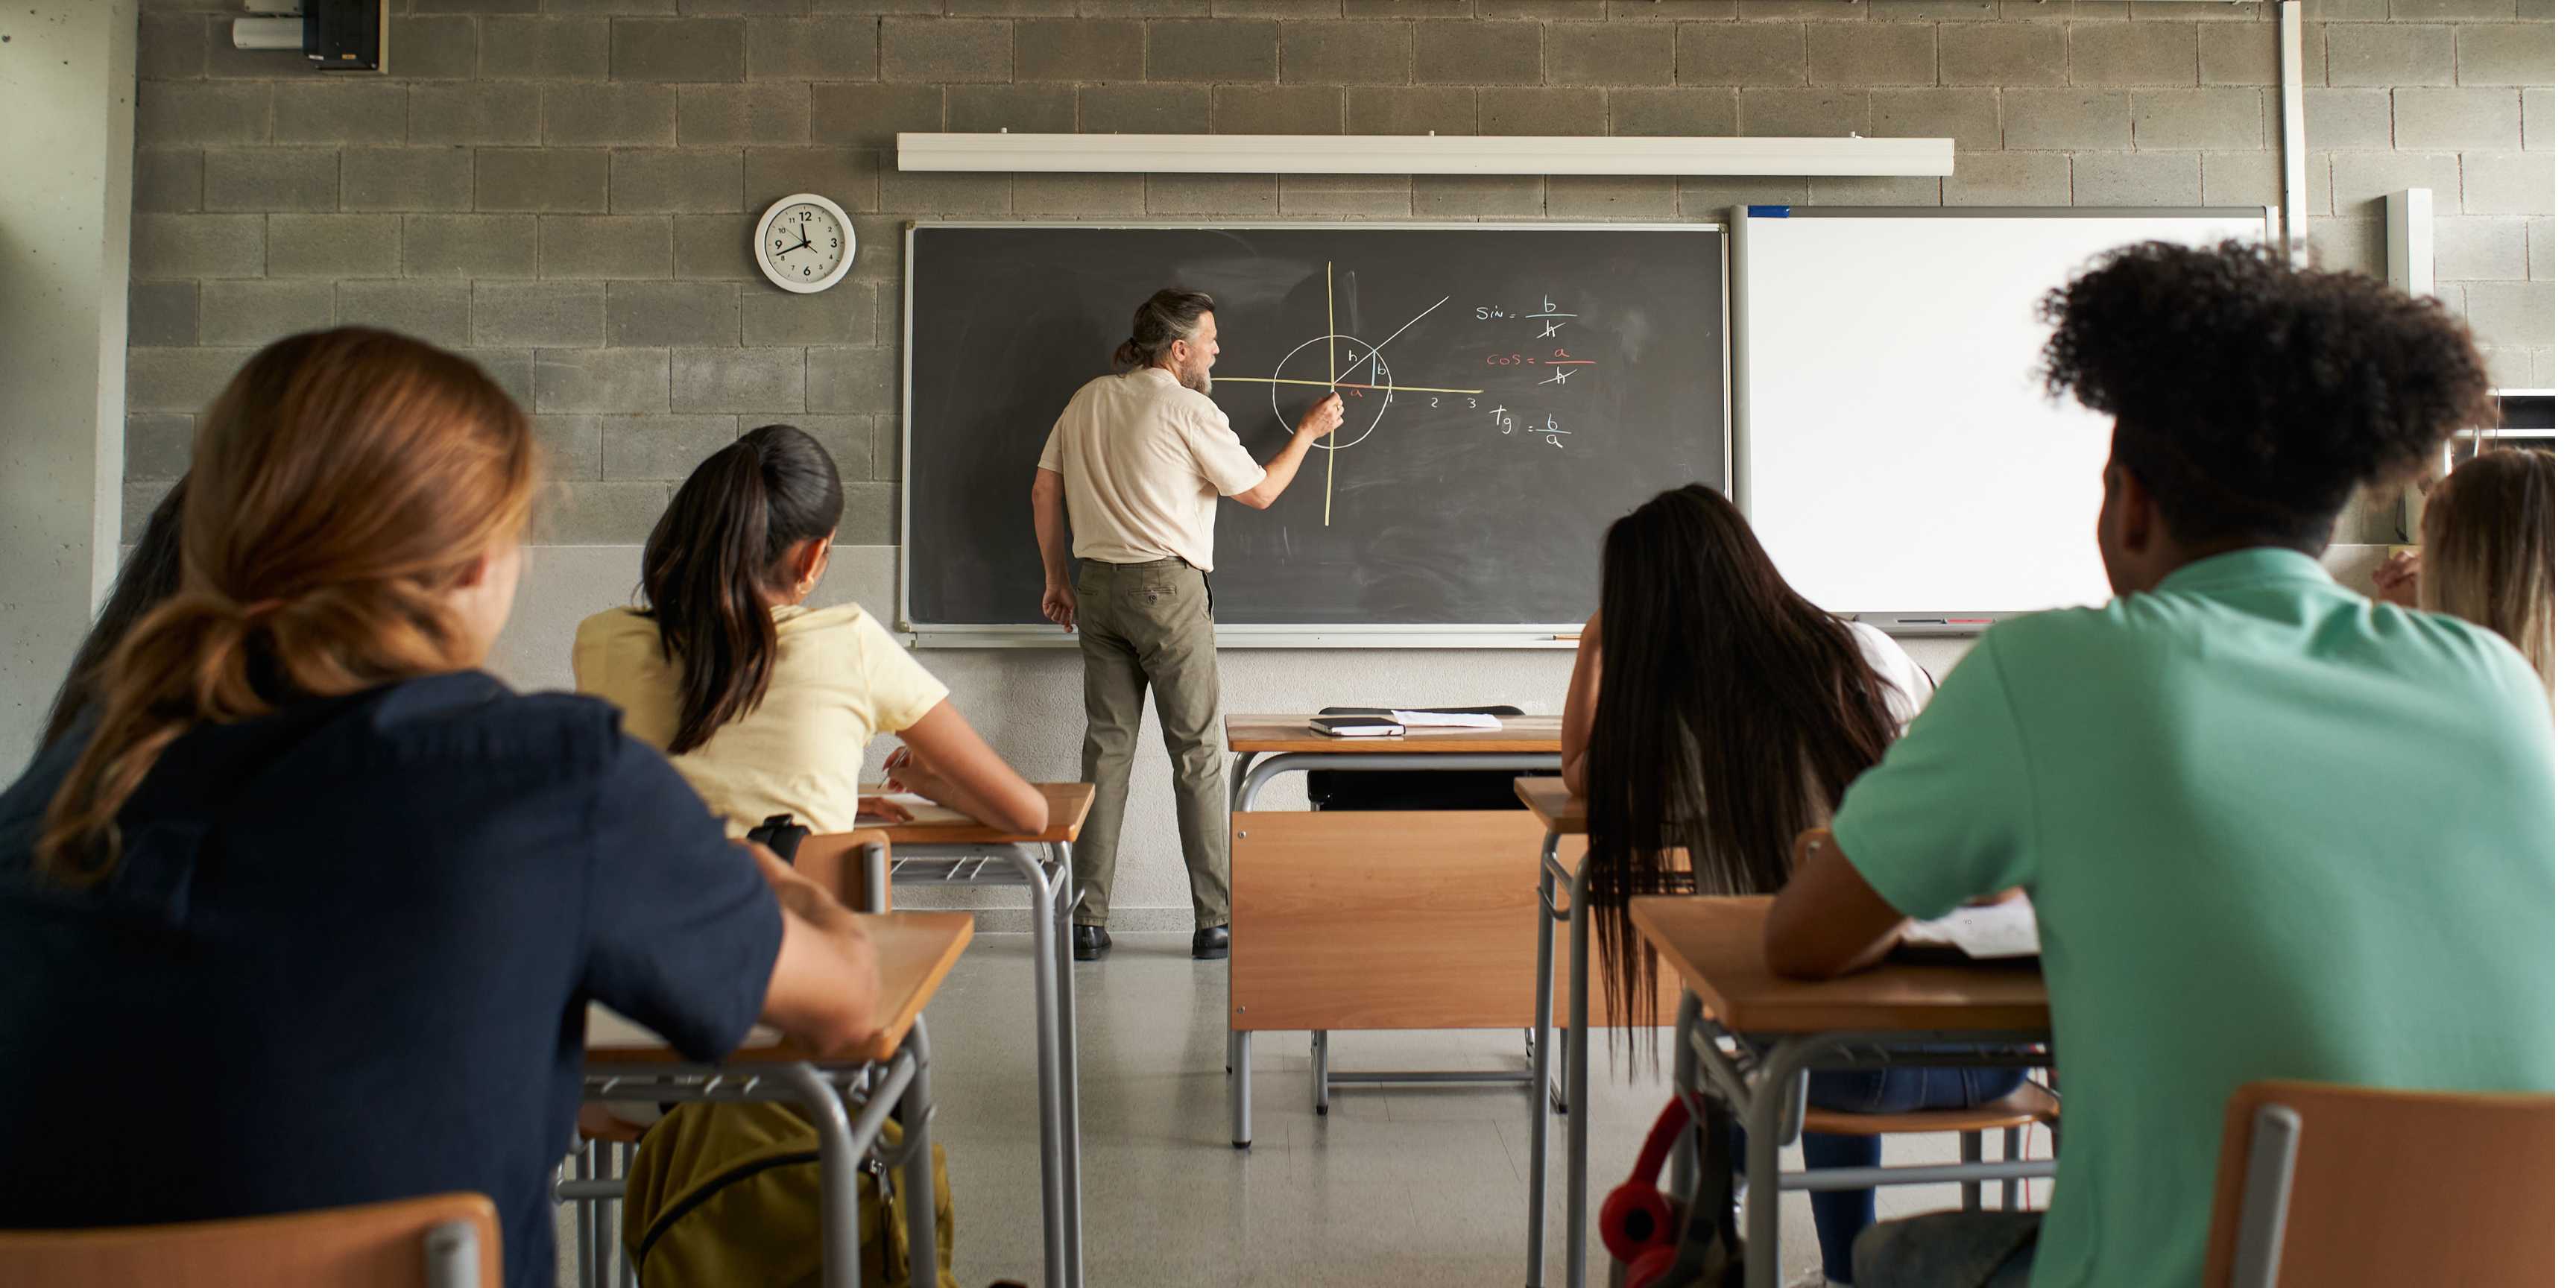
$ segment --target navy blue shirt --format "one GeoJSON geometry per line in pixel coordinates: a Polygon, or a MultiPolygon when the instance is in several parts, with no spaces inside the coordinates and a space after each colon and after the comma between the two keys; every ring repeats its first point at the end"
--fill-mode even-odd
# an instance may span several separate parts
{"type": "Polygon", "coordinates": [[[547,1288],[556,1278],[548,1179],[573,1136],[586,1003],[594,998],[659,1032],[692,1059],[714,1059],[737,1045],[757,1017],[782,937],[782,914],[762,875],[659,753],[623,735],[608,704],[568,695],[517,696],[487,674],[458,672],[300,704],[268,718],[196,729],[170,746],[120,815],[123,857],[104,883],[70,888],[34,876],[31,855],[44,810],[88,734],[86,726],[43,755],[0,801],[0,1227],[77,1227],[236,1217],[467,1189],[496,1201],[511,1288],[547,1288]]]}

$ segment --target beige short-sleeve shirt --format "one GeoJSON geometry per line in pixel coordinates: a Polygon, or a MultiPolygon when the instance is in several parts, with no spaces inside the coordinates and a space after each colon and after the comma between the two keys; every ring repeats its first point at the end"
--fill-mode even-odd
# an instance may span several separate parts
{"type": "MultiPolygon", "coordinates": [[[[853,824],[867,746],[877,735],[911,728],[949,693],[871,616],[854,603],[823,608],[779,607],[772,610],[780,648],[769,688],[759,704],[694,750],[670,759],[735,836],[742,836],[769,816],[787,813],[817,833],[848,831],[853,824]]],[[[578,626],[573,657],[576,688],[620,707],[625,732],[659,749],[667,749],[678,727],[680,669],[665,657],[653,619],[624,608],[593,615],[578,626]]]]}
{"type": "Polygon", "coordinates": [[[1076,557],[1126,565],[1178,557],[1203,571],[1212,569],[1216,501],[1251,489],[1265,476],[1214,403],[1158,367],[1142,367],[1125,374],[1095,379],[1076,393],[1054,427],[1041,454],[1040,467],[1063,475],[1076,557]]]}

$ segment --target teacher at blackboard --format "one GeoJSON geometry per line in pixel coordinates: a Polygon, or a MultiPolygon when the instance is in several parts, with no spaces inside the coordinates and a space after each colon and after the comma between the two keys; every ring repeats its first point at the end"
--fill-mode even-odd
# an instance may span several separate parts
{"type": "Polygon", "coordinates": [[[1192,957],[1221,960],[1228,952],[1227,804],[1221,766],[1219,680],[1207,575],[1212,568],[1216,503],[1220,496],[1265,509],[1287,489],[1311,445],[1342,422],[1341,398],[1330,391],[1308,409],[1286,447],[1265,465],[1254,461],[1210,396],[1210,374],[1219,352],[1214,301],[1205,293],[1175,288],[1158,291],[1135,312],[1129,338],[1114,351],[1115,372],[1079,389],[1055,424],[1040,457],[1032,494],[1037,541],[1045,572],[1043,615],[1071,632],[1079,626],[1087,720],[1081,778],[1097,786],[1096,802],[1074,847],[1074,957],[1097,961],[1111,946],[1106,924],[1130,772],[1147,688],[1153,691],[1172,768],[1184,862],[1189,872],[1195,926],[1192,957]],[[1066,553],[1069,517],[1072,555],[1085,561],[1077,584],[1066,553]]]}

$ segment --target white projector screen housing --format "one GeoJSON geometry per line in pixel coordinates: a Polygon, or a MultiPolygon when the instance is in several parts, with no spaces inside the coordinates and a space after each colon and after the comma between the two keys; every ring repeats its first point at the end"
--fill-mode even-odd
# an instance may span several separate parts
{"type": "Polygon", "coordinates": [[[2102,252],[2149,239],[2201,246],[2225,238],[2259,243],[2267,235],[2264,209],[1882,209],[1738,207],[1731,221],[1735,342],[1733,493],[1783,574],[1799,592],[1825,609],[1923,633],[1972,629],[1954,623],[2107,600],[2094,534],[2110,427],[2107,417],[2045,396],[2037,370],[2047,333],[2035,305],[2102,252]]]}

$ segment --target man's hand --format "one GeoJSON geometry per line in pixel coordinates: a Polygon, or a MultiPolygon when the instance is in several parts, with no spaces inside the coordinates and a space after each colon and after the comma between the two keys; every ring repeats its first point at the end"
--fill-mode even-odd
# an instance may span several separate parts
{"type": "Polygon", "coordinates": [[[2421,555],[2415,551],[2400,551],[2389,556],[2371,575],[2382,601],[2405,607],[2416,607],[2420,582],[2421,555]]]}
{"type": "Polygon", "coordinates": [[[1329,392],[1312,403],[1297,427],[1296,434],[1311,441],[1331,433],[1344,421],[1343,399],[1338,392],[1329,392]]]}
{"type": "Polygon", "coordinates": [[[1343,422],[1343,402],[1339,393],[1328,393],[1310,405],[1286,446],[1264,466],[1262,479],[1246,490],[1234,494],[1230,498],[1255,509],[1265,509],[1283,493],[1292,481],[1302,460],[1311,446],[1343,422]]]}
{"type": "Polygon", "coordinates": [[[1076,605],[1067,548],[1067,522],[1065,480],[1059,472],[1041,466],[1036,472],[1031,493],[1035,534],[1040,553],[1045,587],[1040,605],[1043,616],[1072,633],[1076,624],[1076,605]]]}

